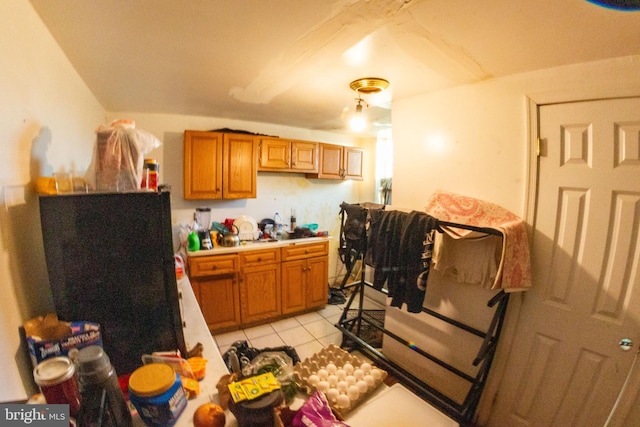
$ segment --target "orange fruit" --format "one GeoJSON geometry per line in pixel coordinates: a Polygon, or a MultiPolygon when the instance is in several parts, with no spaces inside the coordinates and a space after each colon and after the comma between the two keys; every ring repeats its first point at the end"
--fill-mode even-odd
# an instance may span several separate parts
{"type": "Polygon", "coordinates": [[[206,403],[199,406],[196,410],[193,417],[194,427],[224,427],[226,422],[226,416],[224,410],[219,405],[212,403],[206,403]]]}

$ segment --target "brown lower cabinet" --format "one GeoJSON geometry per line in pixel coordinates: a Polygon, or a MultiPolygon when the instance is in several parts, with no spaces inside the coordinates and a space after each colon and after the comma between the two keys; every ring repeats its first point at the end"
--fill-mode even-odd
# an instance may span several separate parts
{"type": "Polygon", "coordinates": [[[189,259],[190,280],[196,298],[206,322],[209,328],[224,329],[235,329],[241,324],[238,278],[238,254],[232,255],[221,255],[213,257],[205,257],[189,259]]]}
{"type": "Polygon", "coordinates": [[[323,307],[327,303],[328,291],[328,241],[304,244],[298,243],[262,250],[248,250],[233,254],[200,256],[189,258],[190,281],[208,327],[214,333],[265,323],[287,316],[323,307]]]}
{"type": "Polygon", "coordinates": [[[328,242],[323,245],[316,245],[306,248],[282,248],[283,253],[281,270],[282,274],[282,314],[288,314],[300,312],[323,306],[326,304],[328,296],[328,242]]]}
{"type": "Polygon", "coordinates": [[[280,261],[280,248],[269,249],[269,250],[241,252],[240,289],[240,300],[241,322],[244,325],[265,321],[280,315],[281,311],[280,261]]]}

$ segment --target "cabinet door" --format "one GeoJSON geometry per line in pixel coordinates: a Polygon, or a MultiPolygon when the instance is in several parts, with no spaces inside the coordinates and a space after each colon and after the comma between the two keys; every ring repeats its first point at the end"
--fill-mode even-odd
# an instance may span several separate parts
{"type": "Polygon", "coordinates": [[[318,171],[318,144],[313,142],[299,141],[293,141],[291,144],[291,162],[290,167],[293,171],[297,171],[310,173],[318,171]]]}
{"type": "Polygon", "coordinates": [[[306,260],[300,260],[296,261],[282,262],[282,314],[304,311],[306,307],[305,283],[306,275],[306,260]]]}
{"type": "Polygon", "coordinates": [[[344,169],[343,171],[345,179],[359,180],[363,180],[363,174],[362,170],[363,164],[363,149],[351,147],[344,147],[344,169]]]}
{"type": "Polygon", "coordinates": [[[327,179],[342,179],[342,167],[343,147],[338,145],[326,144],[318,144],[320,153],[319,158],[318,178],[327,179]]]}
{"type": "Polygon", "coordinates": [[[239,297],[237,282],[237,273],[227,275],[211,277],[204,279],[200,278],[191,280],[194,286],[194,290],[204,318],[210,330],[213,331],[237,327],[241,324],[239,297]]]}
{"type": "Polygon", "coordinates": [[[184,199],[222,199],[223,134],[221,133],[194,131],[185,131],[184,138],[184,161],[183,166],[184,178],[184,199]]]}
{"type": "Polygon", "coordinates": [[[271,171],[280,170],[288,170],[290,167],[291,156],[290,158],[291,148],[291,143],[289,140],[277,138],[261,138],[259,148],[259,170],[271,171]]]}
{"type": "Polygon", "coordinates": [[[240,134],[224,134],[223,155],[224,162],[222,183],[223,185],[223,199],[231,199],[256,198],[257,164],[257,147],[256,138],[250,135],[240,134]]]}
{"type": "Polygon", "coordinates": [[[281,313],[281,298],[280,269],[278,263],[272,263],[254,267],[244,268],[242,272],[242,277],[240,285],[240,300],[242,325],[244,325],[279,316],[281,313]]]}
{"type": "Polygon", "coordinates": [[[326,256],[307,259],[306,268],[306,309],[324,306],[328,300],[328,260],[326,256]]]}

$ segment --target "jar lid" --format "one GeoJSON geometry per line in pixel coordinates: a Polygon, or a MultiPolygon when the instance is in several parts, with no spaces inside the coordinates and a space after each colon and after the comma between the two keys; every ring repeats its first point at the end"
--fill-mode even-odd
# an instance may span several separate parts
{"type": "Polygon", "coordinates": [[[55,357],[53,358],[47,359],[39,363],[34,370],[34,378],[37,385],[42,386],[48,386],[58,384],[65,381],[73,376],[75,371],[75,367],[69,358],[65,357],[55,357]]]}
{"type": "Polygon", "coordinates": [[[135,370],[131,375],[129,379],[129,388],[134,394],[140,397],[150,397],[159,395],[170,389],[176,380],[176,374],[172,367],[163,363],[152,363],[143,366],[135,370]]]}

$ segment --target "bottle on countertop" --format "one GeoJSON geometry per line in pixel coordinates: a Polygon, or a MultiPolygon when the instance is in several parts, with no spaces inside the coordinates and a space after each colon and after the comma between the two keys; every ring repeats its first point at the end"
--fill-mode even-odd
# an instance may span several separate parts
{"type": "Polygon", "coordinates": [[[279,241],[282,237],[283,228],[282,219],[279,213],[277,211],[274,216],[274,226],[275,238],[279,241]]]}
{"type": "Polygon", "coordinates": [[[295,209],[291,209],[290,225],[290,229],[292,232],[295,231],[297,225],[297,221],[295,209]]]}

